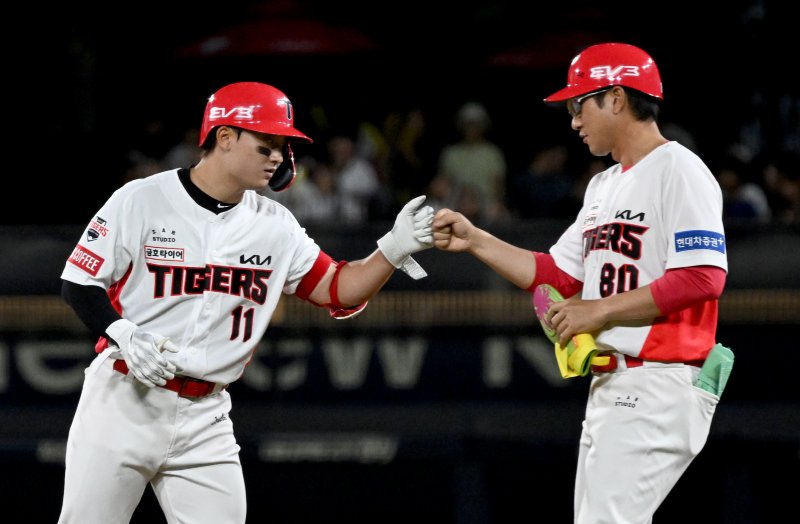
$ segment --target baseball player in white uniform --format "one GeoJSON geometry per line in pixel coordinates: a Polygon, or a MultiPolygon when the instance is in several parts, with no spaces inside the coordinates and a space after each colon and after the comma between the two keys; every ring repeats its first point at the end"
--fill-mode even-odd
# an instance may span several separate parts
{"type": "Polygon", "coordinates": [[[471,253],[518,287],[532,291],[540,284],[550,283],[568,299],[552,304],[545,319],[554,328],[562,347],[579,333],[592,333],[602,354],[610,357],[608,365],[594,366],[582,430],[574,496],[574,523],[646,524],[705,443],[719,396],[694,386],[703,363],[715,342],[718,298],[723,291],[727,269],[721,190],[711,172],[692,151],[663,137],[657,125],[659,102],[663,97],[660,75],[653,58],[637,47],[619,42],[590,46],[572,60],[567,86],[545,99],[548,103],[565,102],[574,128],[594,156],[610,155],[618,163],[591,178],[578,217],[546,254],[515,247],[474,226],[461,213],[441,208],[434,217],[434,243],[441,250],[471,253]]]}
{"type": "Polygon", "coordinates": [[[64,298],[99,339],[96,357],[87,370],[82,393],[68,437],[64,497],[59,523],[104,524],[128,523],[148,484],[152,486],[168,523],[245,523],[246,511],[245,486],[231,416],[231,399],[226,387],[241,376],[268,324],[282,294],[293,295],[328,309],[336,319],[359,314],[398,267],[416,279],[426,275],[410,254],[432,247],[431,225],[433,210],[421,195],[404,205],[391,231],[378,241],[378,248],[366,258],[352,262],[335,261],[312,240],[285,207],[258,193],[268,186],[277,192],[290,186],[295,176],[290,141],[312,142],[294,127],[293,108],[288,98],[275,87],[255,82],[230,83],[208,99],[199,136],[204,158],[194,167],[163,172],[125,184],[96,212],[68,260],[62,273],[64,298]]]}

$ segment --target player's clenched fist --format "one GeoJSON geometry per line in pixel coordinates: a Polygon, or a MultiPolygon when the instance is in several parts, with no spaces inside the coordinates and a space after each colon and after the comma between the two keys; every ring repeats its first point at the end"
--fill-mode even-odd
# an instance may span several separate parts
{"type": "Polygon", "coordinates": [[[444,251],[459,252],[470,250],[473,233],[476,229],[474,225],[462,214],[443,207],[434,216],[432,225],[433,229],[433,238],[435,247],[444,251]]]}

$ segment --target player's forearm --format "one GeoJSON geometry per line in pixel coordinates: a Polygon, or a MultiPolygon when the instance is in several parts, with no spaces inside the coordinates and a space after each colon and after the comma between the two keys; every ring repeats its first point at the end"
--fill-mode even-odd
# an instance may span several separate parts
{"type": "Polygon", "coordinates": [[[484,263],[501,276],[521,289],[527,289],[534,280],[536,273],[536,263],[534,255],[531,251],[517,247],[498,238],[485,231],[476,228],[476,232],[471,239],[469,252],[484,263]]]}
{"type": "Polygon", "coordinates": [[[654,300],[649,286],[645,286],[631,291],[611,296],[603,299],[603,305],[606,310],[605,315],[608,321],[623,321],[643,319],[649,319],[662,316],[662,313],[654,300]]]}
{"type": "Polygon", "coordinates": [[[349,262],[341,268],[337,286],[339,300],[342,304],[351,306],[361,304],[373,297],[385,284],[395,271],[395,267],[387,260],[380,250],[376,250],[370,255],[363,259],[349,262]]]}

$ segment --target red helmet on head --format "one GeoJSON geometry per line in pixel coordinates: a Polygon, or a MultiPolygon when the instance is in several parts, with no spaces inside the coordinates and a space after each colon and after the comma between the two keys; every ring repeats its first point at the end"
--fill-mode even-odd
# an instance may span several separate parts
{"type": "Polygon", "coordinates": [[[294,128],[294,114],[292,104],[286,95],[274,87],[259,82],[239,82],[222,87],[208,99],[199,136],[199,146],[203,145],[211,131],[218,126],[233,126],[257,132],[288,137],[310,143],[314,142],[303,133],[294,128]]]}
{"type": "MultiPolygon", "coordinates": [[[[262,133],[286,137],[309,143],[314,141],[294,127],[294,113],[292,104],[286,95],[274,87],[259,82],[239,82],[222,87],[208,99],[203,118],[198,144],[202,147],[211,131],[218,126],[231,126],[262,133]]],[[[284,160],[269,180],[269,187],[275,191],[281,191],[288,188],[295,181],[296,173],[293,153],[288,140],[283,150],[284,160]]]]}
{"type": "Polygon", "coordinates": [[[545,102],[559,102],[608,87],[618,85],[635,89],[658,99],[663,99],[662,83],[658,69],[652,58],[643,50],[633,45],[622,43],[606,43],[590,46],[573,58],[568,74],[567,86],[544,99],[545,102]]]}

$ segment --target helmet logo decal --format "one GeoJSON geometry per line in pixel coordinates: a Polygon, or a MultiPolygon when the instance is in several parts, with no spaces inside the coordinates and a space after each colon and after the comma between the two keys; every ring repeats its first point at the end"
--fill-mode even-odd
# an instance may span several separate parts
{"type": "Polygon", "coordinates": [[[211,120],[216,120],[222,118],[227,118],[231,117],[237,120],[252,120],[255,106],[239,106],[231,108],[230,111],[224,107],[210,107],[208,119],[211,120]]]}
{"type": "Polygon", "coordinates": [[[625,76],[640,76],[640,67],[638,66],[621,65],[613,68],[608,65],[604,65],[600,66],[595,66],[590,69],[590,77],[594,79],[606,79],[613,80],[625,76]]]}
{"type": "Polygon", "coordinates": [[[287,119],[290,123],[291,122],[293,117],[292,114],[293,110],[292,109],[292,104],[288,98],[283,98],[276,101],[280,104],[285,104],[286,108],[287,115],[287,119]]]}

